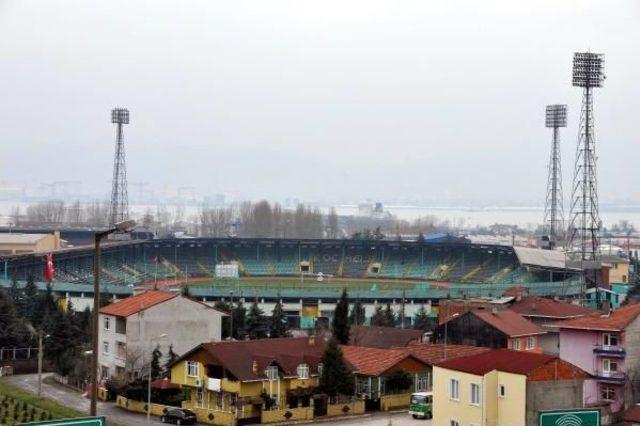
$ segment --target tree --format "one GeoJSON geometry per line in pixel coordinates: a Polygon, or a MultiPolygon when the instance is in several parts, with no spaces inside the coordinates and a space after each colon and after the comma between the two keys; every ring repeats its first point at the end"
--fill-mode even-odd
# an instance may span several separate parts
{"type": "Polygon", "coordinates": [[[328,238],[333,239],[334,239],[338,237],[339,228],[338,230],[338,216],[334,207],[333,206],[330,210],[328,217],[328,224],[327,228],[328,230],[327,234],[328,238]]]}
{"type": "Polygon", "coordinates": [[[169,347],[169,351],[168,351],[166,360],[164,366],[164,371],[166,376],[170,378],[171,369],[171,365],[178,359],[178,355],[174,352],[172,343],[169,347]]]}
{"type": "Polygon", "coordinates": [[[398,321],[398,319],[396,315],[392,309],[390,303],[387,303],[384,312],[384,320],[385,326],[390,327],[395,327],[398,321]]]}
{"type": "Polygon", "coordinates": [[[0,347],[11,346],[17,345],[16,344],[18,333],[17,327],[19,326],[18,318],[16,314],[14,303],[10,296],[4,291],[6,290],[0,288],[0,347]]]}
{"type": "Polygon", "coordinates": [[[344,359],[343,353],[336,338],[332,338],[328,343],[322,358],[322,362],[323,368],[320,377],[319,386],[321,390],[332,398],[334,398],[338,395],[352,396],[355,391],[355,381],[354,376],[344,359]]]}
{"type": "Polygon", "coordinates": [[[247,315],[246,322],[246,332],[250,337],[252,339],[264,338],[266,336],[265,317],[264,312],[260,309],[256,299],[251,306],[247,315]]]}
{"type": "Polygon", "coordinates": [[[349,316],[349,321],[351,325],[364,325],[366,319],[365,312],[365,308],[359,300],[355,300],[357,301],[354,303],[349,316]]]}
{"type": "Polygon", "coordinates": [[[423,304],[416,313],[414,317],[413,324],[413,328],[425,331],[432,330],[435,326],[434,320],[430,317],[425,309],[423,304]]]}
{"type": "Polygon", "coordinates": [[[34,277],[31,273],[27,278],[27,281],[22,294],[22,302],[20,306],[23,311],[18,314],[23,317],[27,320],[34,324],[37,318],[38,314],[37,310],[38,298],[38,289],[35,283],[34,277]]]}
{"type": "Polygon", "coordinates": [[[384,326],[385,324],[385,319],[383,310],[381,305],[377,305],[371,318],[370,322],[372,326],[384,326]]]}
{"type": "Polygon", "coordinates": [[[246,309],[241,299],[237,304],[232,313],[233,319],[233,323],[232,338],[239,339],[245,336],[246,329],[246,309]]]}
{"type": "Polygon", "coordinates": [[[345,287],[336,306],[332,323],[332,328],[333,336],[337,339],[339,343],[345,345],[349,343],[350,332],[349,315],[349,304],[347,292],[345,287]]]}
{"type": "Polygon", "coordinates": [[[286,337],[290,337],[287,320],[282,305],[279,300],[278,300],[272,312],[269,323],[269,337],[273,338],[286,337]]]}
{"type": "Polygon", "coordinates": [[[152,352],[152,358],[150,367],[151,373],[151,379],[154,380],[160,377],[162,373],[162,369],[160,363],[162,356],[159,345],[157,345],[152,352]]]}

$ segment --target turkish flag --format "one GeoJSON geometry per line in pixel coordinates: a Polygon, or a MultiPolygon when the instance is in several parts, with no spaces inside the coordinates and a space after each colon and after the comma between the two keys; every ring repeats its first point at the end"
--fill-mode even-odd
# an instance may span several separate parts
{"type": "Polygon", "coordinates": [[[49,283],[53,281],[55,272],[54,267],[53,258],[52,254],[49,254],[45,256],[45,263],[43,275],[44,275],[44,279],[49,283]]]}

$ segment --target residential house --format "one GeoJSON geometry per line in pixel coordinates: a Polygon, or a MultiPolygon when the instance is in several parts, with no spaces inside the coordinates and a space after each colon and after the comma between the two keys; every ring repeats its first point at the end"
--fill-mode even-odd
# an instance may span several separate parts
{"type": "Polygon", "coordinates": [[[603,266],[608,269],[608,278],[606,281],[608,285],[619,284],[628,284],[629,280],[629,260],[623,257],[616,255],[603,255],[602,258],[603,266]]]}
{"type": "Polygon", "coordinates": [[[509,309],[519,314],[539,326],[546,331],[546,334],[538,336],[539,345],[544,353],[559,355],[559,331],[556,324],[563,321],[584,316],[595,312],[591,309],[577,304],[564,302],[549,298],[529,296],[517,297],[511,305],[509,309]]]}
{"type": "Polygon", "coordinates": [[[542,352],[542,348],[539,343],[540,336],[544,335],[545,331],[539,326],[515,312],[508,309],[499,310],[495,309],[489,310],[480,308],[452,317],[436,328],[435,338],[438,343],[456,344],[474,346],[483,346],[497,349],[502,348],[534,352],[542,352]]]}
{"type": "Polygon", "coordinates": [[[481,425],[490,426],[524,425],[529,426],[538,425],[539,413],[544,410],[548,410],[583,407],[583,382],[590,376],[574,365],[550,355],[504,349],[497,349],[474,355],[467,356],[441,362],[434,367],[433,401],[434,425],[443,426],[481,425]]]}
{"type": "Polygon", "coordinates": [[[589,405],[606,405],[613,418],[620,417],[623,411],[632,405],[633,392],[631,387],[633,382],[637,382],[640,369],[640,304],[633,304],[622,307],[604,314],[596,313],[557,324],[560,331],[560,357],[578,366],[595,377],[585,385],[585,402],[589,405]]]}
{"type": "Polygon", "coordinates": [[[358,346],[342,346],[345,359],[351,367],[356,378],[356,397],[366,400],[366,411],[381,410],[385,411],[396,408],[407,407],[409,403],[411,393],[428,391],[432,391],[432,365],[438,362],[462,356],[486,352],[490,348],[484,348],[456,345],[422,344],[416,344],[405,347],[384,349],[358,346]]]}
{"type": "Polygon", "coordinates": [[[227,315],[207,305],[172,292],[156,291],[146,291],[142,293],[112,303],[99,310],[99,345],[98,360],[101,378],[105,379],[115,376],[127,375],[129,379],[146,373],[140,370],[149,362],[153,350],[157,345],[165,356],[168,352],[170,343],[176,354],[180,355],[203,341],[221,341],[222,318],[227,315]],[[164,333],[167,338],[161,338],[164,333]]]}
{"type": "Polygon", "coordinates": [[[424,331],[413,329],[406,329],[391,327],[367,326],[352,326],[350,329],[350,340],[348,344],[358,346],[380,348],[402,347],[415,343],[421,343],[424,335],[424,331]]]}
{"type": "MultiPolygon", "coordinates": [[[[267,423],[275,419],[282,421],[313,418],[315,409],[321,411],[326,408],[326,399],[322,398],[312,402],[318,385],[318,378],[322,368],[321,360],[326,346],[325,339],[313,337],[306,337],[265,339],[200,344],[174,362],[171,369],[171,381],[182,386],[188,396],[182,405],[196,412],[200,420],[216,424],[233,424],[239,422],[267,423]]],[[[324,414],[316,410],[315,415],[324,414]]]]}

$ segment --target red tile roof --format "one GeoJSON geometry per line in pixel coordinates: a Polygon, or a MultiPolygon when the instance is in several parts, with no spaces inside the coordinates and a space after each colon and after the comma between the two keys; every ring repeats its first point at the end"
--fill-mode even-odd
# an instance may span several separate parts
{"type": "Polygon", "coordinates": [[[560,322],[555,325],[562,329],[578,329],[587,330],[610,331],[615,331],[619,332],[624,330],[640,313],[640,303],[636,304],[632,304],[621,307],[613,311],[609,314],[604,314],[597,312],[581,317],[560,322]]]}
{"type": "MultiPolygon", "coordinates": [[[[436,364],[445,360],[445,344],[416,344],[405,348],[408,352],[423,362],[431,365],[436,364]]],[[[462,345],[454,345],[448,344],[446,347],[446,359],[451,359],[483,353],[491,350],[491,348],[462,345]]]]}
{"type": "Polygon", "coordinates": [[[114,302],[100,309],[100,314],[115,315],[113,316],[127,317],[151,307],[179,296],[175,293],[171,293],[162,291],[152,290],[154,291],[146,291],[137,295],[126,298],[120,301],[114,302]]]}
{"type": "Polygon", "coordinates": [[[552,299],[540,297],[523,297],[515,302],[511,305],[510,309],[524,316],[535,317],[541,317],[555,319],[565,319],[578,317],[590,314],[594,312],[593,310],[579,305],[557,301],[552,299]]]}
{"type": "Polygon", "coordinates": [[[558,358],[554,356],[529,352],[517,351],[506,349],[496,349],[479,354],[458,358],[451,360],[447,360],[436,365],[439,367],[464,372],[476,375],[483,375],[495,370],[517,374],[528,375],[538,368],[558,358]]]}
{"type": "Polygon", "coordinates": [[[640,423],[640,404],[637,404],[632,407],[624,414],[623,421],[628,422],[640,423]]]}
{"type": "Polygon", "coordinates": [[[342,346],[342,348],[345,360],[351,365],[355,373],[370,376],[379,376],[400,362],[411,355],[404,349],[387,349],[356,346],[342,346]]]}
{"type": "Polygon", "coordinates": [[[420,341],[424,333],[422,330],[410,329],[403,329],[391,327],[363,326],[352,326],[350,332],[350,344],[360,346],[379,348],[386,348],[406,346],[410,343],[420,341]]]}
{"type": "MultiPolygon", "coordinates": [[[[435,364],[445,359],[444,344],[416,344],[405,347],[401,347],[389,349],[354,346],[343,346],[342,348],[345,359],[353,368],[356,373],[364,375],[377,376],[381,375],[406,358],[412,358],[427,366],[435,364]]],[[[463,356],[467,356],[486,352],[492,350],[487,348],[459,345],[447,345],[446,348],[447,359],[452,359],[463,356]]]]}
{"type": "Polygon", "coordinates": [[[492,311],[490,310],[476,310],[469,312],[495,328],[501,331],[510,337],[517,337],[544,334],[545,332],[542,328],[515,312],[507,309],[507,310],[492,311]]]}
{"type": "Polygon", "coordinates": [[[202,353],[209,364],[223,367],[238,379],[242,381],[261,380],[265,378],[265,370],[267,366],[277,365],[285,376],[297,376],[297,367],[301,364],[309,365],[311,374],[317,374],[317,367],[320,362],[326,346],[325,338],[317,337],[312,339],[308,337],[261,339],[256,340],[203,343],[185,354],[173,363],[189,359],[198,352],[202,353]],[[256,362],[257,370],[253,370],[254,362],[256,362]]]}

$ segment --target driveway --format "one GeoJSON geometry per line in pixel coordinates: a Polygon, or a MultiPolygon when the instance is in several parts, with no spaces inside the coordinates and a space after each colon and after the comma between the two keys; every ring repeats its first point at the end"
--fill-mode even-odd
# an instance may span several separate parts
{"type": "Polygon", "coordinates": [[[432,420],[426,420],[414,419],[405,411],[401,412],[389,413],[374,413],[370,416],[360,416],[352,419],[346,418],[338,420],[323,422],[329,425],[338,425],[351,426],[356,425],[379,426],[402,426],[406,425],[425,426],[432,426],[432,420]]]}
{"type": "MultiPolygon", "coordinates": [[[[83,397],[80,393],[61,385],[43,382],[42,387],[42,395],[43,397],[54,401],[64,406],[83,413],[89,413],[90,405],[90,400],[83,397]]],[[[114,403],[98,401],[97,412],[98,416],[105,416],[106,420],[122,426],[142,426],[146,425],[146,417],[144,414],[132,413],[117,407],[114,403]]],[[[20,375],[8,376],[3,378],[6,382],[20,388],[33,394],[37,394],[37,374],[31,374],[29,375],[20,375]]],[[[158,418],[151,416],[151,425],[161,425],[158,418]]],[[[44,373],[43,378],[50,376],[44,373]]]]}

